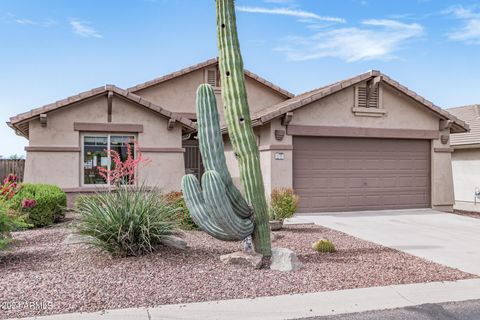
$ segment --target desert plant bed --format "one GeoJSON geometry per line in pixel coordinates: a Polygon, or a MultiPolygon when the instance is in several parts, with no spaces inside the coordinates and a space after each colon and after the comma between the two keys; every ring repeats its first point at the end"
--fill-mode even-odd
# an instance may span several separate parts
{"type": "Polygon", "coordinates": [[[303,269],[292,273],[275,271],[265,269],[257,270],[235,265],[223,265],[218,256],[239,250],[242,243],[219,241],[200,231],[187,231],[184,235],[190,247],[185,251],[163,247],[158,249],[155,253],[139,257],[115,258],[83,244],[64,240],[71,239],[71,227],[63,225],[14,233],[14,237],[17,241],[8,251],[0,252],[0,302],[33,301],[45,305],[46,309],[23,308],[16,310],[1,310],[0,318],[18,317],[121,308],[239,298],[246,298],[386,285],[438,281],[446,281],[471,278],[475,276],[397,251],[355,238],[337,231],[312,225],[289,225],[277,233],[273,246],[290,248],[295,251],[304,265],[303,269]],[[321,238],[327,238],[335,244],[337,251],[333,253],[320,253],[313,251],[310,244],[321,238]]]}

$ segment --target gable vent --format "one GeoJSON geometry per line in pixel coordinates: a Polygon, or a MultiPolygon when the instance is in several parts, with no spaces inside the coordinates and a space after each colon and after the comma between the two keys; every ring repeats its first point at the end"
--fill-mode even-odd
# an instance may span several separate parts
{"type": "Polygon", "coordinates": [[[357,98],[357,106],[361,108],[378,108],[378,101],[379,103],[378,94],[378,86],[359,86],[356,91],[357,95],[356,100],[357,98]]]}
{"type": "Polygon", "coordinates": [[[207,83],[214,87],[217,87],[217,71],[214,69],[208,69],[210,70],[206,70],[206,83],[207,83]]]}

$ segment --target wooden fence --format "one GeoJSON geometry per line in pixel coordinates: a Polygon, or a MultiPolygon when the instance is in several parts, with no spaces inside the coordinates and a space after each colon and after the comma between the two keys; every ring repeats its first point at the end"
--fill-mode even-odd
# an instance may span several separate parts
{"type": "Polygon", "coordinates": [[[0,184],[2,184],[4,179],[10,174],[12,173],[16,175],[17,175],[19,181],[23,181],[25,163],[24,159],[13,160],[7,159],[0,159],[0,184]]]}

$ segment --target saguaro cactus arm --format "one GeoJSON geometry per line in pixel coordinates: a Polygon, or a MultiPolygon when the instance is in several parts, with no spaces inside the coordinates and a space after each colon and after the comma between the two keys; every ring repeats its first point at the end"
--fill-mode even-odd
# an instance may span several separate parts
{"type": "Polygon", "coordinates": [[[203,176],[202,181],[203,192],[196,177],[192,175],[185,175],[182,181],[182,188],[187,206],[194,221],[197,225],[211,235],[222,240],[242,240],[252,234],[254,226],[252,221],[248,218],[251,214],[251,210],[239,191],[233,184],[232,180],[227,168],[222,135],[218,117],[217,107],[213,88],[206,84],[200,86],[197,91],[197,110],[199,131],[198,135],[202,157],[207,170],[203,176]]]}
{"type": "Polygon", "coordinates": [[[247,202],[253,207],[255,220],[255,229],[253,234],[254,250],[266,256],[271,256],[271,249],[268,210],[260,164],[259,152],[255,135],[253,131],[246,93],[244,73],[237,32],[234,0],[216,0],[218,49],[219,53],[219,62],[222,90],[222,97],[225,109],[225,115],[229,136],[239,164],[241,181],[245,194],[247,202]]]}
{"type": "Polygon", "coordinates": [[[198,137],[200,149],[204,166],[206,170],[214,170],[219,174],[226,188],[226,194],[235,212],[238,216],[246,218],[252,215],[252,211],[238,189],[234,185],[230,174],[227,167],[224,151],[224,144],[219,119],[215,94],[213,88],[207,84],[202,84],[197,88],[196,105],[198,132],[198,137]]]}
{"type": "Polygon", "coordinates": [[[214,218],[211,214],[212,210],[205,202],[201,188],[197,178],[193,175],[190,174],[183,177],[182,182],[182,188],[187,206],[194,223],[207,233],[215,238],[226,241],[233,241],[238,240],[232,235],[228,234],[220,227],[218,225],[214,218]]]}

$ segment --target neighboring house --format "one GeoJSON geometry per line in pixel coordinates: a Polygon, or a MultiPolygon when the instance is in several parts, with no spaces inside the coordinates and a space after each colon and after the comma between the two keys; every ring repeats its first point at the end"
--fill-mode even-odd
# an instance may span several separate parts
{"type": "MultiPolygon", "coordinates": [[[[460,133],[468,131],[468,125],[378,71],[371,71],[352,78],[293,97],[290,93],[246,70],[246,84],[254,129],[257,134],[263,175],[267,193],[278,187],[293,187],[300,196],[300,212],[342,211],[432,207],[440,210],[451,211],[454,202],[449,133],[460,133]]],[[[10,125],[21,135],[29,139],[25,180],[58,184],[69,192],[92,191],[95,184],[103,182],[93,169],[99,165],[108,165],[103,153],[106,146],[122,151],[122,143],[132,137],[137,138],[145,155],[152,159],[151,165],[141,169],[139,175],[166,190],[179,189],[182,174],[190,172],[200,176],[203,171],[195,137],[195,92],[198,85],[206,82],[215,86],[218,97],[222,86],[219,81],[217,60],[213,59],[203,63],[139,85],[125,91],[112,86],[96,89],[12,118],[10,125]]],[[[239,180],[238,167],[227,136],[225,136],[227,162],[235,182],[239,180]]],[[[223,108],[219,98],[219,113],[223,120],[223,108]]]]}
{"type": "Polygon", "coordinates": [[[474,202],[475,189],[480,189],[480,105],[470,105],[448,109],[450,113],[465,121],[470,127],[470,132],[453,135],[449,144],[453,147],[452,159],[455,199],[458,202],[474,202]]]}

